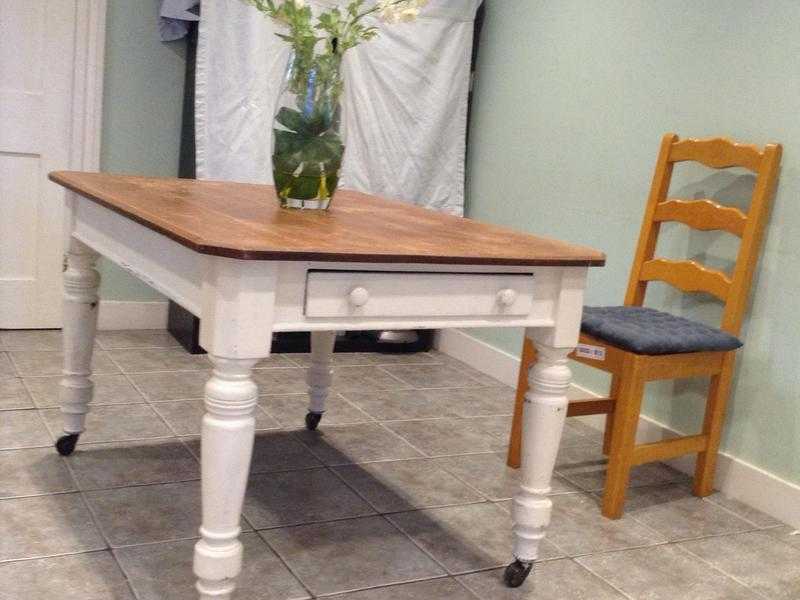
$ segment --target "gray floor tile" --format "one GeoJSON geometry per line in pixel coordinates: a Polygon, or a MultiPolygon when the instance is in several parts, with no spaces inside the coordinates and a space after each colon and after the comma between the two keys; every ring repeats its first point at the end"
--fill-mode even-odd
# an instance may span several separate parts
{"type": "MultiPolygon", "coordinates": [[[[559,451],[556,468],[557,472],[572,483],[585,491],[602,491],[604,488],[607,469],[607,461],[602,452],[601,444],[562,446],[559,451]]],[[[629,488],[685,481],[689,479],[686,475],[663,463],[649,463],[634,467],[631,471],[629,488]]]]}
{"type": "Polygon", "coordinates": [[[199,463],[192,454],[178,439],[157,439],[142,441],[84,445],[68,459],[70,468],[81,490],[90,490],[135,485],[183,481],[200,478],[199,463]]]}
{"type": "Polygon", "coordinates": [[[253,527],[258,529],[319,522],[352,517],[374,515],[375,511],[330,471],[325,468],[263,474],[252,476],[249,481],[244,508],[245,516],[253,527]]]}
{"type": "MultiPolygon", "coordinates": [[[[60,375],[63,367],[63,353],[59,351],[15,351],[8,353],[20,376],[37,376],[60,375]]],[[[98,374],[111,373],[119,373],[120,371],[109,358],[105,351],[94,350],[91,366],[92,373],[98,374]]]]}
{"type": "Polygon", "coordinates": [[[480,384],[477,380],[464,372],[449,365],[393,365],[382,367],[389,373],[409,386],[420,389],[431,388],[447,388],[474,387],[480,384]]]}
{"type": "Polygon", "coordinates": [[[776,539],[794,547],[800,549],[800,531],[790,526],[785,525],[780,527],[765,529],[764,533],[776,539]]]}
{"type": "Polygon", "coordinates": [[[274,354],[260,360],[254,367],[254,369],[283,368],[288,368],[298,366],[287,357],[292,355],[274,354]]]}
{"type": "Polygon", "coordinates": [[[344,394],[345,398],[377,420],[399,420],[432,418],[452,416],[452,411],[448,401],[442,398],[434,399],[428,396],[425,391],[417,390],[388,390],[376,392],[369,392],[349,391],[344,394]]]}
{"type": "Polygon", "coordinates": [[[449,407],[451,416],[464,417],[501,415],[512,415],[514,408],[514,390],[506,387],[480,387],[476,388],[465,388],[426,390],[423,394],[431,403],[443,402],[449,407]]]}
{"type": "Polygon", "coordinates": [[[437,351],[433,351],[432,354],[437,362],[452,368],[467,375],[481,385],[488,386],[502,386],[504,384],[495,378],[480,371],[455,358],[437,351]]]}
{"type": "Polygon", "coordinates": [[[100,347],[107,350],[116,349],[143,348],[167,348],[180,346],[179,342],[167,331],[163,330],[117,330],[115,331],[99,331],[96,335],[96,340],[100,347]]]}
{"type": "Polygon", "coordinates": [[[614,550],[665,542],[666,538],[638,522],[628,514],[617,520],[612,520],[602,517],[598,501],[595,497],[585,494],[566,494],[551,497],[554,505],[550,525],[547,534],[548,538],[570,556],[602,551],[614,550]]]}
{"type": "Polygon", "coordinates": [[[496,416],[487,416],[469,417],[464,421],[470,421],[477,427],[485,431],[500,441],[504,450],[507,447],[513,418],[509,415],[498,415],[496,416]]]}
{"type": "Polygon", "coordinates": [[[62,350],[62,334],[60,330],[14,330],[0,332],[0,349],[11,351],[58,351],[62,350]]]}
{"type": "MultiPolygon", "coordinates": [[[[322,466],[322,462],[316,458],[306,446],[299,441],[293,433],[279,430],[256,431],[251,464],[251,473],[264,473],[304,469],[322,466]]],[[[190,439],[182,438],[194,455],[199,460],[201,456],[200,449],[201,445],[200,437],[190,439]]]]}
{"type": "MultiPolygon", "coordinates": [[[[331,366],[365,366],[377,364],[375,354],[367,352],[335,352],[332,357],[331,366]]],[[[284,355],[294,365],[306,368],[310,366],[311,362],[311,357],[310,353],[292,353],[284,355]]]]}
{"type": "MultiPolygon", "coordinates": [[[[380,353],[358,352],[336,352],[333,356],[332,364],[335,366],[354,366],[377,365],[410,364],[431,364],[435,362],[434,358],[428,353],[423,352],[417,353],[380,353]]],[[[293,353],[286,355],[292,362],[302,367],[306,367],[310,366],[310,353],[293,353]]]]}
{"type": "Polygon", "coordinates": [[[681,483],[663,486],[647,487],[630,489],[625,509],[626,514],[656,531],[670,540],[679,540],[744,531],[753,528],[753,525],[716,505],[691,495],[690,487],[681,483]]]}
{"type": "MultiPolygon", "coordinates": [[[[144,398],[129,381],[125,375],[117,374],[100,374],[91,376],[94,383],[94,396],[92,402],[92,406],[119,404],[125,404],[144,403],[144,398]]],[[[37,407],[42,408],[59,407],[59,384],[61,376],[51,377],[24,377],[24,382],[30,392],[37,407]]]]}
{"type": "Polygon", "coordinates": [[[374,358],[374,363],[380,365],[412,365],[439,364],[440,361],[435,358],[430,352],[418,352],[416,353],[377,353],[373,354],[374,358]]]}
{"type": "Polygon", "coordinates": [[[346,393],[345,397],[378,420],[396,420],[419,419],[442,417],[466,417],[492,415],[508,415],[513,411],[513,392],[509,397],[509,391],[504,388],[479,388],[473,389],[448,388],[428,390],[397,390],[368,393],[355,391],[346,393]]]}
{"type": "Polygon", "coordinates": [[[258,387],[258,391],[260,395],[274,394],[297,394],[306,393],[308,388],[306,381],[306,369],[296,368],[289,368],[261,369],[253,371],[253,378],[258,387]]]}
{"type": "Polygon", "coordinates": [[[372,366],[342,366],[333,368],[333,375],[332,390],[341,393],[345,393],[349,391],[359,391],[366,392],[406,388],[408,385],[389,374],[382,367],[372,366]]]}
{"type": "Polygon", "coordinates": [[[211,371],[184,371],[182,372],[158,372],[142,374],[134,374],[130,376],[135,385],[145,396],[149,401],[156,402],[183,399],[195,399],[204,397],[205,386],[211,375],[211,371]]]}
{"type": "MultiPolygon", "coordinates": [[[[456,574],[481,569],[504,566],[512,560],[513,545],[510,514],[491,502],[466,505],[422,510],[388,515],[388,519],[408,535],[421,547],[438,561],[445,566],[449,573],[456,574]]],[[[552,558],[564,555],[546,540],[542,542],[542,558],[552,558]]]]}
{"type": "MultiPolygon", "coordinates": [[[[472,454],[435,459],[439,465],[485,495],[488,499],[496,501],[511,498],[519,491],[520,479],[520,471],[506,466],[506,458],[504,453],[489,453],[487,454],[472,454]]],[[[551,487],[554,494],[575,492],[579,489],[558,476],[554,475],[551,487]]]]}
{"type": "Polygon", "coordinates": [[[359,464],[334,468],[336,472],[346,480],[359,494],[365,498],[380,512],[396,512],[422,508],[482,501],[483,497],[458,479],[439,467],[434,461],[426,459],[359,464]]]}
{"type": "Polygon", "coordinates": [[[525,583],[520,588],[508,588],[503,581],[503,569],[486,571],[458,577],[458,580],[483,600],[622,600],[626,598],[601,579],[570,559],[565,559],[537,563],[525,583]]]}
{"type": "MultiPolygon", "coordinates": [[[[139,600],[196,600],[195,577],[192,570],[194,540],[179,541],[116,549],[114,553],[126,575],[139,600]]],[[[244,533],[240,538],[243,544],[245,557],[242,572],[237,579],[236,598],[266,600],[298,600],[310,597],[297,580],[274,553],[256,533],[244,533]]]]}
{"type": "Polygon", "coordinates": [[[193,355],[188,353],[182,348],[151,348],[145,352],[140,349],[109,350],[109,357],[126,373],[138,373],[160,371],[209,370],[211,365],[206,355],[193,355]]]}
{"type": "Polygon", "coordinates": [[[680,546],[732,577],[770,599],[790,600],[800,598],[800,549],[784,543],[762,532],[750,532],[680,543],[680,546]]]}
{"type": "Polygon", "coordinates": [[[498,451],[503,449],[504,444],[485,430],[481,422],[470,419],[458,419],[447,418],[443,419],[388,422],[387,427],[408,441],[415,447],[430,456],[437,456],[498,451]]]}
{"type": "MultiPolygon", "coordinates": [[[[201,431],[202,418],[205,413],[204,400],[185,400],[153,403],[153,407],[178,435],[199,435],[201,431]]],[[[281,424],[257,406],[254,411],[256,430],[262,430],[279,428],[281,424]]]]}
{"type": "Polygon", "coordinates": [[[0,377],[0,410],[25,409],[34,407],[32,400],[25,387],[21,378],[13,377],[0,377]]]}
{"type": "Polygon", "coordinates": [[[453,579],[449,578],[440,578],[431,580],[398,585],[333,596],[329,598],[339,600],[479,600],[475,596],[453,579]]]}
{"type": "Polygon", "coordinates": [[[562,434],[561,442],[559,446],[560,450],[568,447],[581,446],[591,446],[597,449],[597,451],[602,457],[601,445],[601,441],[588,437],[584,432],[573,425],[575,419],[567,419],[562,434]]]}
{"type": "Polygon", "coordinates": [[[29,409],[30,410],[12,410],[0,412],[0,450],[22,448],[51,446],[52,440],[38,411],[29,409]]]}
{"type": "MultiPolygon", "coordinates": [[[[289,395],[278,395],[260,396],[259,405],[278,421],[282,427],[299,428],[304,426],[304,420],[308,410],[309,400],[307,394],[293,394],[289,395]]],[[[324,404],[326,409],[322,423],[328,425],[368,422],[372,420],[370,416],[345,400],[338,393],[331,393],[324,404]]]]}
{"type": "MultiPolygon", "coordinates": [[[[197,537],[201,518],[201,498],[199,482],[185,482],[85,492],[85,496],[93,511],[103,532],[113,547],[190,538],[197,537]]],[[[243,529],[250,529],[244,522],[243,529]]]]}
{"type": "Polygon", "coordinates": [[[673,545],[663,545],[653,547],[585,556],[575,560],[635,600],[674,600],[678,598],[685,600],[754,600],[758,597],[747,588],[713,569],[687,552],[673,545]]]}
{"type": "Polygon", "coordinates": [[[720,492],[717,492],[706,498],[706,500],[733,512],[742,518],[752,523],[758,527],[772,527],[782,525],[782,522],[777,519],[743,503],[737,500],[724,495],[720,492]]]}
{"type": "MultiPolygon", "coordinates": [[[[103,406],[92,407],[86,417],[85,430],[80,437],[79,444],[110,442],[165,437],[173,436],[172,431],[167,427],[150,406],[142,404],[103,406]]],[[[62,436],[63,426],[63,420],[60,409],[45,409],[40,412],[54,438],[62,436]]]]}
{"type": "Polygon", "coordinates": [[[0,352],[0,376],[5,377],[13,377],[17,376],[17,372],[12,363],[7,353],[5,352],[0,352]]]}
{"type": "Polygon", "coordinates": [[[327,465],[338,465],[370,461],[401,459],[421,456],[419,452],[389,431],[375,423],[364,423],[362,424],[328,426],[322,425],[319,430],[312,432],[305,430],[299,431],[295,434],[315,455],[327,465]]]}
{"type": "Polygon", "coordinates": [[[0,561],[28,558],[34,558],[67,553],[73,553],[104,549],[106,545],[93,522],[90,514],[80,495],[75,493],[0,500],[0,561]]]}
{"type": "Polygon", "coordinates": [[[102,551],[83,554],[61,556],[0,564],[0,581],[4,582],[0,596],[6,600],[134,600],[126,579],[110,552],[102,551]]]}
{"type": "Polygon", "coordinates": [[[443,575],[444,571],[399,531],[381,517],[367,517],[327,523],[262,531],[261,534],[313,594],[329,594],[410,581],[443,575]]]}
{"type": "Polygon", "coordinates": [[[604,435],[603,431],[590,426],[583,422],[578,418],[568,418],[565,422],[564,435],[563,433],[562,437],[580,436],[583,439],[588,440],[589,443],[593,443],[602,444],[604,435]]]}
{"type": "Polygon", "coordinates": [[[59,492],[73,491],[77,489],[61,456],[51,447],[0,451],[0,498],[54,493],[59,492]]]}

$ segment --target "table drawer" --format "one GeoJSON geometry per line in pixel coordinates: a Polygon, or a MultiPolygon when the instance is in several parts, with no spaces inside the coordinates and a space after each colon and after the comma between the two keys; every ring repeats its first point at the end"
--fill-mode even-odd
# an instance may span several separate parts
{"type": "Polygon", "coordinates": [[[354,316],[377,317],[404,317],[437,316],[445,317],[499,315],[524,316],[531,312],[533,293],[533,276],[529,274],[498,274],[325,271],[308,271],[304,314],[309,317],[339,317],[354,316]]]}

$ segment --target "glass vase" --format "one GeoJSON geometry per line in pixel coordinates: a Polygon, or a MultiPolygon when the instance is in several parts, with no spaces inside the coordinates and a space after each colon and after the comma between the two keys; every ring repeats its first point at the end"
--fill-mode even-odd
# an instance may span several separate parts
{"type": "Polygon", "coordinates": [[[317,55],[293,53],[288,62],[285,78],[274,117],[272,157],[273,177],[277,195],[283,208],[311,209],[327,210],[337,188],[345,146],[341,137],[340,100],[343,85],[341,74],[341,56],[334,54],[317,55]]]}

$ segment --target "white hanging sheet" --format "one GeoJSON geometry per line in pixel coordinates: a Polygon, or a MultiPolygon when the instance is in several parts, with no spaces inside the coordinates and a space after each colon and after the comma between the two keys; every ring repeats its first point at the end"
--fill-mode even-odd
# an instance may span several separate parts
{"type": "MultiPolygon", "coordinates": [[[[346,149],[340,186],[419,204],[457,215],[463,214],[465,144],[473,23],[480,0],[431,0],[414,24],[381,25],[380,37],[347,52],[344,63],[345,89],[343,104],[343,121],[346,149]]],[[[271,123],[289,52],[289,46],[275,35],[276,26],[254,8],[241,0],[202,0],[196,74],[197,173],[199,178],[271,183],[271,123]]]]}

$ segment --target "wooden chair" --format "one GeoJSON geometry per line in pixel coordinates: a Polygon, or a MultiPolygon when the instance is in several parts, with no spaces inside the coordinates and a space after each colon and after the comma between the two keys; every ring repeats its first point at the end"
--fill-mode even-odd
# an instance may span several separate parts
{"type": "MultiPolygon", "coordinates": [[[[734,368],[735,348],[741,345],[735,337],[739,334],[772,198],[782,150],[779,144],[767,144],[762,151],[755,146],[738,144],[722,138],[679,140],[675,134],[666,134],[662,141],[623,307],[608,309],[585,309],[579,348],[570,356],[575,360],[613,374],[608,398],[572,401],[567,415],[608,414],[603,449],[609,457],[602,512],[608,518],[621,518],[631,467],[693,453],[698,454],[692,493],[701,497],[712,494],[718,448],[734,368]],[[654,380],[703,376],[711,377],[702,433],[638,446],[635,439],[645,383],[654,380]],[[757,175],[748,214],[735,207],[723,206],[711,200],[683,200],[667,198],[674,163],[694,161],[714,169],[742,166],[757,175]],[[660,226],[664,221],[677,221],[698,230],[724,230],[741,238],[737,259],[731,274],[708,268],[692,260],[676,261],[654,257],[660,226]],[[685,292],[708,292],[725,303],[720,330],[718,330],[642,307],[649,281],[665,282],[685,292]],[[628,340],[625,320],[632,311],[647,311],[644,318],[678,319],[678,327],[698,328],[714,338],[733,339],[734,343],[705,345],[694,343],[703,336],[691,329],[690,336],[672,336],[672,343],[656,344],[658,351],[645,351],[628,340]],[[622,323],[605,323],[603,310],[622,319],[622,323]],[[675,351],[674,342],[688,346],[675,351]],[[596,332],[599,321],[605,338],[596,332]],[[592,323],[594,336],[586,331],[592,323]]],[[[526,339],[522,357],[508,457],[508,466],[519,467],[521,419],[529,369],[536,360],[533,344],[526,339]]],[[[636,330],[641,332],[643,323],[639,322],[636,330]]]]}

